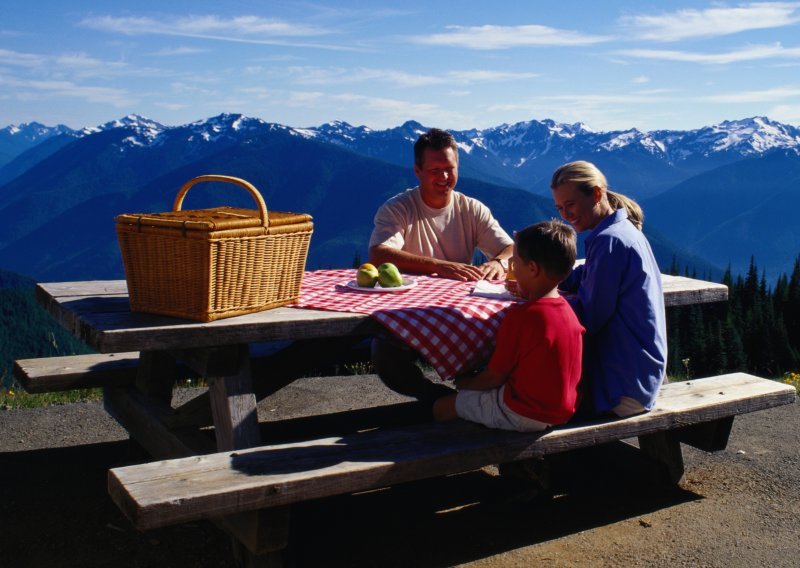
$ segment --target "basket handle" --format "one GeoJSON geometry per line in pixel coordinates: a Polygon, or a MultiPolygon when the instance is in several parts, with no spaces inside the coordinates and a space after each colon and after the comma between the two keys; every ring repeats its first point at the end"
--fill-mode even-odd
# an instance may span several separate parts
{"type": "Polygon", "coordinates": [[[268,226],[268,213],[266,203],[258,190],[251,184],[243,179],[231,176],[221,175],[201,175],[190,180],[183,185],[176,196],[173,206],[173,211],[180,211],[185,196],[191,187],[200,182],[223,182],[235,184],[247,190],[256,203],[263,226],[268,226]]]}

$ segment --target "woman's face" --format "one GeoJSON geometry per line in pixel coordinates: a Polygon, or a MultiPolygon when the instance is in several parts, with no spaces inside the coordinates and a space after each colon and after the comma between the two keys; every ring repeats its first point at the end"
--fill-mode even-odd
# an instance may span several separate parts
{"type": "Polygon", "coordinates": [[[592,194],[587,195],[578,188],[577,182],[567,182],[553,189],[552,192],[556,207],[562,218],[573,226],[577,232],[593,229],[604,217],[600,205],[603,195],[602,190],[597,186],[592,194]]]}

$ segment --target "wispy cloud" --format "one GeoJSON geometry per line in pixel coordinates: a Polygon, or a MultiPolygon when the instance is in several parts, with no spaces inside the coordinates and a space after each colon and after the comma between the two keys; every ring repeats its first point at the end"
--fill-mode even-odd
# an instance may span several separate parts
{"type": "Polygon", "coordinates": [[[180,46],[182,47],[168,48],[164,48],[151,53],[151,55],[161,57],[191,55],[203,53],[206,53],[210,50],[199,48],[180,46]]]}
{"type": "Polygon", "coordinates": [[[753,45],[723,53],[704,53],[673,50],[639,49],[623,50],[616,53],[631,57],[703,64],[719,65],[772,58],[800,58],[800,47],[786,48],[779,43],[768,45],[753,45]]]}
{"type": "Polygon", "coordinates": [[[323,110],[327,116],[335,116],[340,113],[348,113],[355,105],[362,110],[366,118],[362,123],[378,124],[387,126],[403,122],[412,117],[422,122],[434,121],[438,124],[446,124],[453,116],[450,110],[435,104],[408,101],[396,98],[364,95],[359,93],[347,93],[333,94],[317,91],[293,91],[285,94],[284,100],[274,97],[271,104],[284,104],[289,107],[302,108],[306,113],[316,110],[323,110]]]}
{"type": "Polygon", "coordinates": [[[79,99],[92,103],[110,104],[116,107],[124,107],[139,102],[125,91],[121,89],[105,87],[80,85],[70,81],[48,80],[22,80],[5,76],[0,76],[0,87],[5,86],[13,87],[19,96],[45,96],[57,98],[66,97],[79,99]]]}
{"type": "Polygon", "coordinates": [[[163,108],[167,110],[173,111],[177,111],[182,110],[189,107],[189,105],[182,103],[173,103],[155,102],[154,105],[160,108],[163,108]]]}
{"type": "Polygon", "coordinates": [[[800,123],[800,105],[777,105],[771,109],[768,114],[771,118],[785,123],[796,124],[800,123]]]}
{"type": "Polygon", "coordinates": [[[700,97],[704,100],[717,103],[732,103],[773,102],[785,100],[796,100],[800,95],[800,87],[779,87],[769,89],[744,91],[700,97]]]}
{"type": "Polygon", "coordinates": [[[39,55],[14,51],[2,49],[0,49],[0,63],[2,64],[25,67],[40,65],[45,61],[45,58],[39,55]]]}
{"type": "Polygon", "coordinates": [[[374,110],[379,110],[383,112],[395,112],[399,116],[428,116],[433,112],[441,109],[438,105],[426,103],[413,103],[408,101],[390,98],[380,97],[373,97],[356,94],[340,94],[332,96],[332,100],[344,102],[351,104],[356,103],[374,110]]]}
{"type": "Polygon", "coordinates": [[[424,36],[413,36],[409,39],[414,43],[464,48],[479,50],[496,50],[520,47],[575,46],[587,45],[610,41],[613,37],[598,35],[589,35],[569,30],[563,30],[539,25],[500,26],[496,25],[485,25],[481,26],[446,26],[446,32],[424,36]]]}
{"type": "Polygon", "coordinates": [[[622,108],[629,104],[647,104],[667,102],[684,104],[692,102],[733,103],[794,101],[800,97],[800,85],[767,89],[743,91],[737,91],[712,95],[703,95],[687,94],[682,91],[674,89],[651,89],[632,92],[612,94],[574,94],[542,95],[523,102],[519,104],[502,104],[494,105],[488,110],[504,110],[525,108],[546,102],[557,102],[569,105],[614,105],[622,108]]]}
{"type": "Polygon", "coordinates": [[[0,49],[0,64],[18,67],[22,67],[25,71],[32,71],[38,75],[46,74],[52,78],[63,79],[67,77],[71,79],[93,77],[119,77],[123,76],[138,77],[158,77],[168,75],[166,71],[151,67],[134,67],[123,61],[115,61],[100,59],[81,52],[41,55],[0,49]]]}
{"type": "Polygon", "coordinates": [[[253,16],[242,16],[227,18],[221,18],[217,16],[194,16],[157,19],[146,17],[125,17],[97,16],[82,20],[81,25],[93,29],[127,35],[159,35],[185,37],[243,43],[305,47],[340,50],[348,50],[354,48],[346,46],[305,41],[306,38],[314,38],[333,35],[335,31],[330,29],[311,25],[293,23],[278,19],[253,16]]]}
{"type": "Polygon", "coordinates": [[[736,7],[715,7],[702,10],[688,9],[657,15],[646,15],[628,16],[621,18],[620,23],[633,29],[635,38],[660,41],[676,41],[690,38],[728,35],[750,30],[774,28],[792,25],[800,21],[800,2],[759,2],[740,5],[736,7]]]}
{"type": "Polygon", "coordinates": [[[522,80],[538,77],[537,73],[521,72],[509,72],[489,70],[473,70],[451,71],[435,75],[430,75],[400,71],[389,69],[365,68],[325,68],[305,66],[295,66],[288,69],[295,83],[301,84],[320,85],[341,84],[371,82],[383,82],[405,87],[416,87],[445,84],[466,84],[492,82],[502,82],[522,80]]]}
{"type": "Polygon", "coordinates": [[[237,36],[284,37],[304,37],[325,35],[331,32],[323,28],[313,26],[294,24],[278,19],[249,16],[243,16],[228,18],[221,18],[217,16],[192,16],[158,20],[146,17],[122,17],[100,16],[83,19],[82,24],[91,28],[131,35],[138,35],[155,33],[162,34],[188,35],[225,34],[237,36]]]}

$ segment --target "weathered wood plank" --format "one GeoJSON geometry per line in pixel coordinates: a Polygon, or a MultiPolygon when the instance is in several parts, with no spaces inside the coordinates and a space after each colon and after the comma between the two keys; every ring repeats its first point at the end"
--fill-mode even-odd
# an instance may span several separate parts
{"type": "MultiPolygon", "coordinates": [[[[106,352],[164,349],[180,349],[262,341],[275,341],[350,335],[370,335],[380,330],[380,326],[365,314],[320,311],[284,307],[206,323],[193,322],[176,318],[130,312],[124,281],[103,281],[99,282],[52,283],[38,284],[37,292],[38,299],[64,327],[99,351],[106,352]]],[[[666,306],[719,301],[727,299],[727,289],[724,285],[676,276],[663,275],[666,306]]]]}
{"type": "Polygon", "coordinates": [[[686,427],[674,430],[675,436],[680,442],[708,452],[720,451],[726,447],[732,428],[734,416],[731,416],[710,422],[686,427]]]}
{"type": "Polygon", "coordinates": [[[14,365],[14,376],[28,393],[53,392],[109,386],[118,386],[134,383],[140,358],[138,351],[129,353],[93,354],[17,360],[14,365]]]}
{"type": "MultiPolygon", "coordinates": [[[[109,413],[125,426],[133,438],[153,456],[163,458],[210,453],[216,450],[214,442],[209,435],[195,429],[172,430],[164,425],[164,417],[168,416],[171,410],[168,404],[145,397],[131,387],[104,389],[104,406],[109,413]]],[[[218,526],[233,536],[251,553],[261,554],[282,549],[286,545],[289,510],[284,507],[277,507],[273,512],[248,512],[214,520],[218,526]]]]}
{"type": "Polygon", "coordinates": [[[251,447],[260,443],[260,433],[258,423],[256,398],[253,392],[249,353],[246,345],[228,347],[227,354],[222,354],[222,359],[235,365],[235,369],[230,367],[225,374],[208,376],[211,408],[214,421],[217,446],[220,450],[230,450],[251,447]]]}
{"type": "Polygon", "coordinates": [[[475,469],[486,465],[534,457],[658,432],[794,402],[794,387],[740,373],[713,378],[665,385],[657,407],[649,413],[624,419],[567,426],[536,434],[497,431],[464,422],[418,425],[384,431],[376,430],[338,437],[185,458],[110,470],[109,490],[114,500],[139,528],[146,529],[202,518],[213,517],[316,498],[386,486],[402,482],[475,469]]]}
{"type": "Polygon", "coordinates": [[[141,351],[140,356],[140,363],[137,370],[136,389],[143,394],[163,401],[169,404],[171,400],[173,388],[177,377],[177,362],[168,352],[160,351],[141,351]]]}
{"type": "Polygon", "coordinates": [[[56,297],[79,296],[128,295],[127,284],[125,280],[97,280],[92,281],[54,282],[45,284],[49,294],[56,297]]]}
{"type": "Polygon", "coordinates": [[[724,284],[716,283],[678,276],[662,275],[662,283],[665,299],[666,307],[725,301],[728,299],[728,289],[724,284]]]}
{"type": "Polygon", "coordinates": [[[647,455],[663,465],[668,479],[671,483],[677,483],[683,478],[684,472],[684,466],[680,443],[673,431],[662,431],[638,437],[640,449],[647,455]]]}
{"type": "Polygon", "coordinates": [[[155,349],[186,349],[244,343],[279,341],[321,337],[335,337],[347,335],[370,335],[380,330],[380,325],[365,314],[303,310],[288,308],[278,308],[272,310],[204,323],[144,314],[133,314],[124,311],[86,314],[62,314],[59,320],[64,326],[100,352],[131,351],[133,345],[142,350],[155,349]]]}
{"type": "Polygon", "coordinates": [[[163,424],[163,419],[172,412],[170,405],[165,402],[146,397],[131,387],[109,387],[104,390],[104,407],[108,413],[127,429],[131,436],[153,456],[161,459],[176,456],[186,456],[217,451],[213,440],[207,435],[195,429],[172,430],[163,424]]]}

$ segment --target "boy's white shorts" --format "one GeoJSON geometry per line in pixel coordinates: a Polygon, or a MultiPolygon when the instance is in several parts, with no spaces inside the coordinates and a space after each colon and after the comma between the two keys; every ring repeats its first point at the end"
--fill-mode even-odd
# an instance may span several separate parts
{"type": "Polygon", "coordinates": [[[528,432],[543,431],[551,425],[517,414],[506,406],[503,400],[504,385],[498,388],[486,391],[465,390],[457,392],[456,403],[456,411],[458,416],[466,420],[482,424],[491,428],[528,432]]]}

